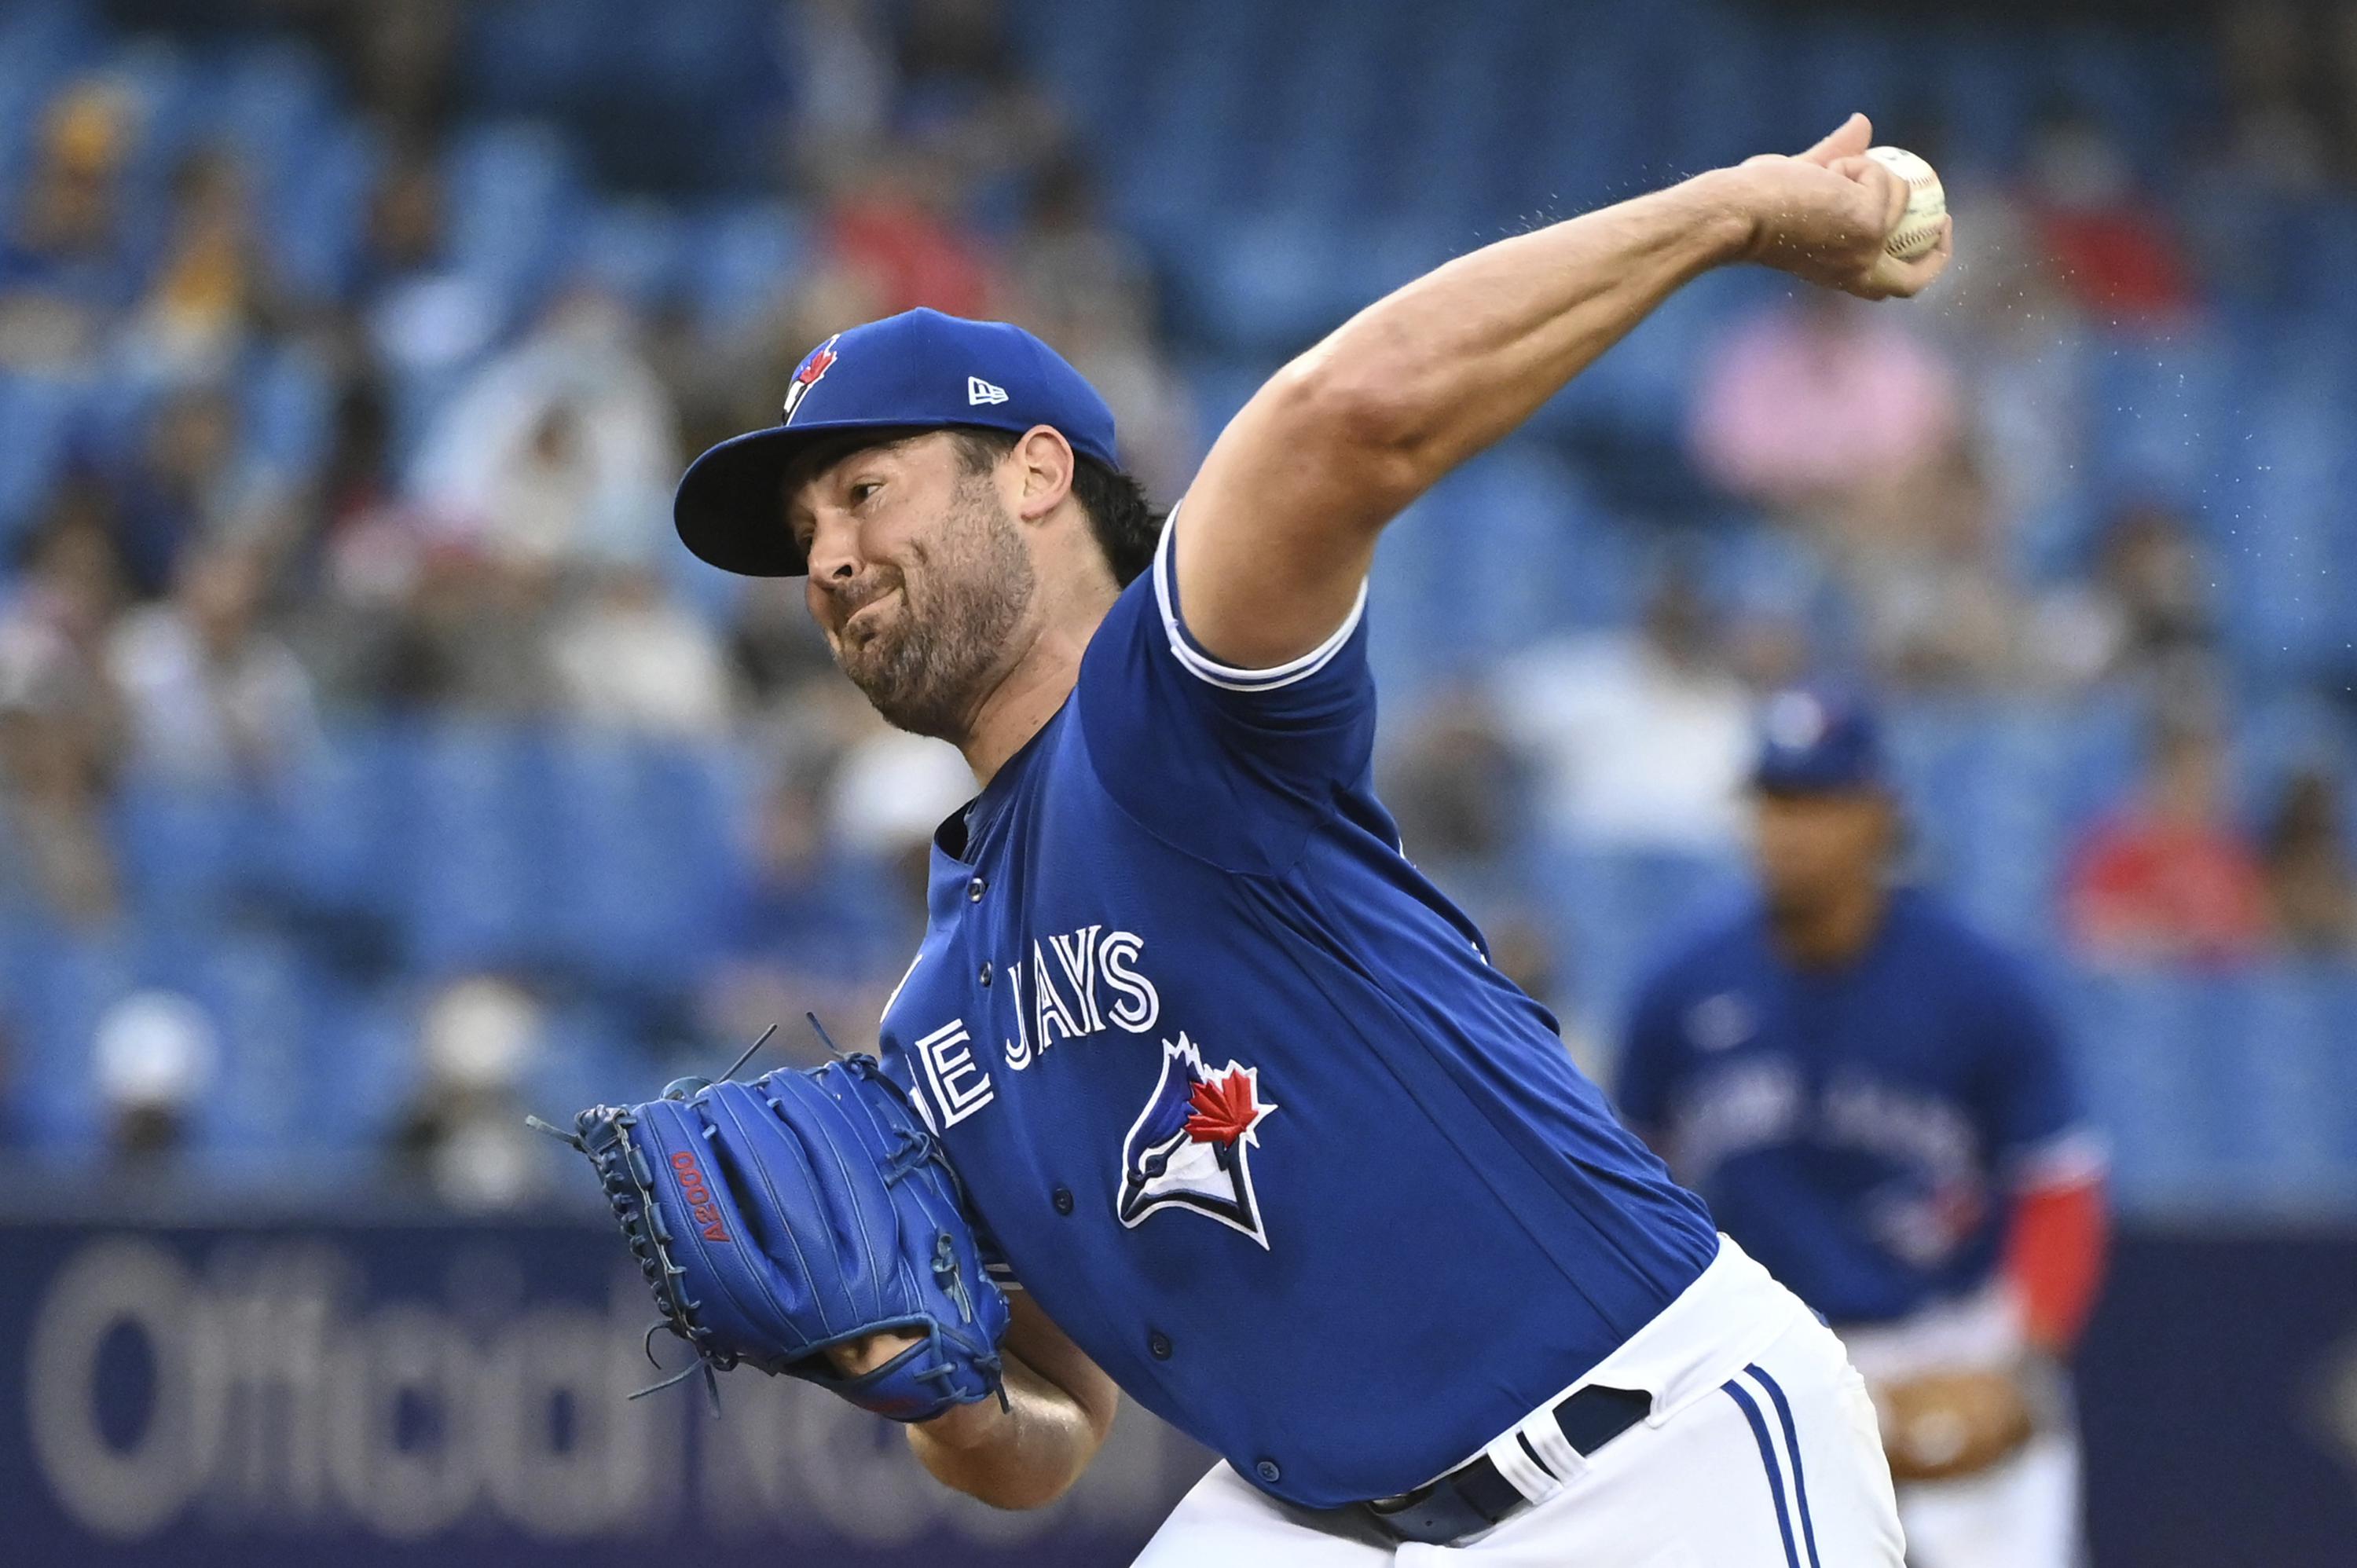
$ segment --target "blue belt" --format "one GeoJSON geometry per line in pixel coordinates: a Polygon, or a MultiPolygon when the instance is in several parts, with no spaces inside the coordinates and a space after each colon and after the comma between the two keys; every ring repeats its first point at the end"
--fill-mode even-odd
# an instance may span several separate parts
{"type": "MultiPolygon", "coordinates": [[[[1491,1529],[1531,1505],[1486,1454],[1430,1484],[1400,1497],[1358,1505],[1356,1511],[1372,1520],[1379,1531],[1396,1541],[1439,1545],[1452,1544],[1491,1529]]],[[[1589,1384],[1563,1400],[1550,1412],[1570,1447],[1584,1456],[1590,1455],[1646,1417],[1652,1406],[1650,1393],[1589,1384]]],[[[1519,1438],[1534,1465],[1547,1468],[1525,1439],[1519,1438]]]]}

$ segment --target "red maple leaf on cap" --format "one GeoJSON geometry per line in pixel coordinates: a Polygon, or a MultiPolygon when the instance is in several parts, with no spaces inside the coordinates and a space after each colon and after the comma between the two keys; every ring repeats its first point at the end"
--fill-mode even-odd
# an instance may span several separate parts
{"type": "Polygon", "coordinates": [[[1249,1072],[1235,1069],[1218,1079],[1196,1083],[1190,1098],[1192,1109],[1184,1128],[1189,1137],[1194,1143],[1232,1144],[1250,1131],[1268,1108],[1258,1104],[1254,1083],[1249,1072]]]}
{"type": "Polygon", "coordinates": [[[798,375],[797,380],[806,384],[813,383],[822,377],[839,356],[830,349],[823,346],[813,352],[798,375]]]}

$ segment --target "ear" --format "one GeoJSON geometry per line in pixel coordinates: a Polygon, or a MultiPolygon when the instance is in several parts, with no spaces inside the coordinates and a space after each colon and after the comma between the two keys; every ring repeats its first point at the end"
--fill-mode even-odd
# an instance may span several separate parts
{"type": "Polygon", "coordinates": [[[1017,519],[1027,522],[1037,522],[1053,512],[1071,491],[1076,462],[1071,446],[1061,434],[1049,426],[1038,424],[1022,436],[1009,455],[1015,491],[1009,501],[1017,519]]]}

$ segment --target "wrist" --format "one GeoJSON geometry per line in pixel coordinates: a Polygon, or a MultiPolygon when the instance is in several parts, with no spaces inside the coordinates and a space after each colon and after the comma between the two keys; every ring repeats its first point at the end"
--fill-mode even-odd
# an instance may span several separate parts
{"type": "Polygon", "coordinates": [[[1752,260],[1760,249],[1761,216],[1760,182],[1753,172],[1738,166],[1711,170],[1691,177],[1679,188],[1693,204],[1695,227],[1714,267],[1752,260]]]}

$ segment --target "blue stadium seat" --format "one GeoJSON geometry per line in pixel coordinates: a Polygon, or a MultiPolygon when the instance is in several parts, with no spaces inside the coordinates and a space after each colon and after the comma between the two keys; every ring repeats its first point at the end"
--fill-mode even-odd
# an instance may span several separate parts
{"type": "Polygon", "coordinates": [[[541,916],[557,960],[600,987],[661,992],[681,986],[706,950],[734,849],[729,836],[725,793],[710,766],[714,757],[619,736],[586,733],[554,737],[548,752],[542,811],[547,822],[546,899],[541,916]]]}
{"type": "Polygon", "coordinates": [[[415,738],[408,793],[396,833],[407,951],[419,971],[428,974],[532,963],[545,956],[550,912],[545,897],[549,854],[544,839],[548,815],[534,738],[514,731],[450,720],[425,727],[415,738]]]}
{"type": "Polygon", "coordinates": [[[683,244],[684,287],[695,306],[699,325],[708,336],[723,339],[751,326],[781,300],[812,242],[801,213],[779,202],[753,202],[725,206],[694,220],[683,244]]]}
{"type": "Polygon", "coordinates": [[[2157,340],[2147,335],[2116,334],[2103,345],[2088,364],[2093,379],[2085,395],[2092,424],[2089,435],[2096,481],[2106,505],[2147,497],[2187,507],[2198,502],[2222,462],[2246,433],[2246,418],[2238,405],[2233,350],[2224,338],[2191,328],[2157,340]]]}
{"type": "Polygon", "coordinates": [[[2067,992],[2069,1031],[2094,1116],[2113,1142],[2113,1183],[2124,1207],[2164,1207],[2196,1200],[2215,1174],[2216,1152],[2202,1103],[2200,982],[2165,973],[2094,973],[2080,975],[2067,992]]]}
{"type": "Polygon", "coordinates": [[[111,836],[117,849],[123,876],[132,907],[146,916],[198,920],[221,918],[250,899],[260,883],[268,828],[260,799],[250,790],[229,784],[195,783],[135,772],[118,783],[111,813],[111,836]]]}
{"type": "Polygon", "coordinates": [[[382,148],[370,129],[340,119],[315,127],[303,156],[285,171],[264,239],[277,275],[289,290],[317,298],[342,298],[351,293],[370,199],[382,165],[382,148]]]}
{"type": "Polygon", "coordinates": [[[30,1153],[46,1162],[89,1163],[100,1149],[102,1120],[90,1058],[97,1026],[107,1006],[134,987],[131,956],[120,941],[104,935],[81,936],[52,929],[28,930],[7,952],[6,1003],[16,1056],[10,1075],[20,1131],[30,1153]]]}
{"type": "Polygon", "coordinates": [[[1599,1020],[1608,1034],[1617,1035],[1652,965],[1663,961],[1679,943],[1733,909],[1748,886],[1739,862],[1650,852],[1608,851],[1555,845],[1544,848],[1534,858],[1533,886],[1551,895],[1538,908],[1555,929],[1558,964],[1587,1016],[1599,1020]]]}
{"type": "Polygon", "coordinates": [[[244,437],[244,458],[274,478],[291,481],[294,477],[312,474],[327,456],[331,435],[332,375],[306,347],[290,344],[256,356],[241,380],[244,437]]]}
{"type": "Polygon", "coordinates": [[[666,301],[677,285],[685,262],[685,229],[667,207],[648,200],[609,200],[594,206],[573,242],[572,268],[643,311],[666,301]]]}
{"type": "Polygon", "coordinates": [[[457,137],[448,160],[446,194],[450,253],[457,267],[474,278],[503,305],[511,319],[526,310],[553,278],[559,253],[559,235],[572,220],[581,183],[572,149],[550,126],[511,122],[480,126],[457,137]]]}
{"type": "Polygon", "coordinates": [[[52,488],[63,473],[78,410],[78,392],[69,382],[40,377],[0,373],[0,559],[6,559],[16,542],[38,522],[52,488]]]}

